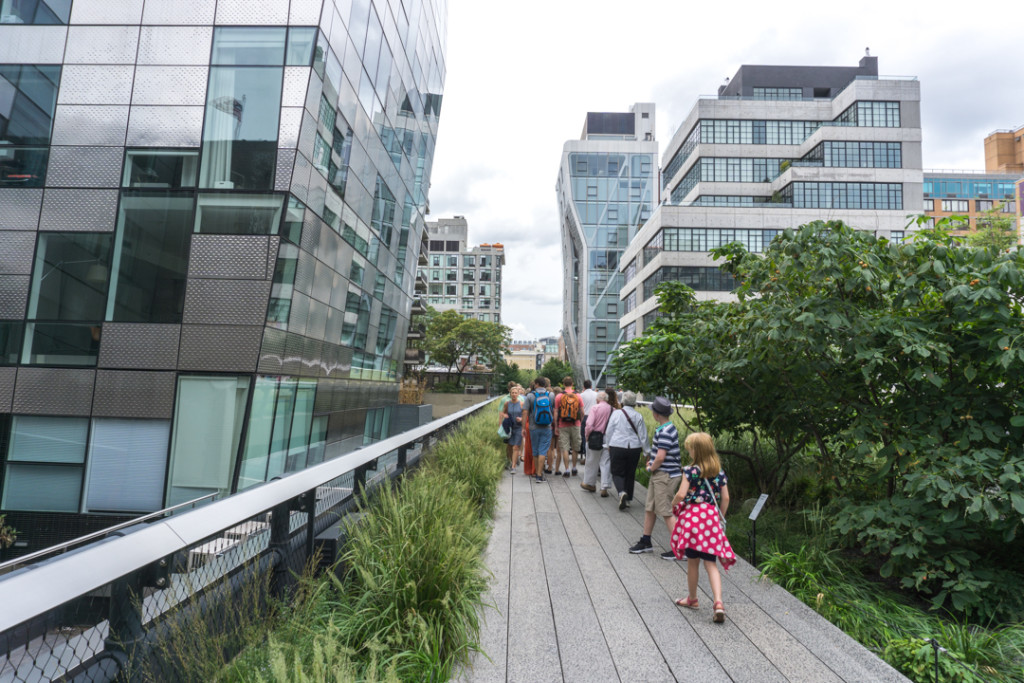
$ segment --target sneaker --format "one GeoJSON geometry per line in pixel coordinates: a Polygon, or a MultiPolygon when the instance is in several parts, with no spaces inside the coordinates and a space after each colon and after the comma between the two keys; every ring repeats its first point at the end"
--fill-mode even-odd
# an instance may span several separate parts
{"type": "Polygon", "coordinates": [[[609,497],[609,494],[607,489],[602,488],[600,494],[601,497],[609,497]]]}
{"type": "Polygon", "coordinates": [[[594,492],[596,491],[596,487],[585,483],[581,483],[580,486],[583,489],[589,492],[594,492]]]}
{"type": "Polygon", "coordinates": [[[562,476],[565,478],[566,478],[570,477],[570,473],[567,469],[563,474],[562,476]]]}
{"type": "Polygon", "coordinates": [[[619,493],[619,502],[618,504],[619,510],[625,510],[628,504],[627,498],[627,494],[624,492],[619,493]]]}
{"type": "Polygon", "coordinates": [[[571,471],[572,476],[578,476],[578,470],[575,468],[574,467],[571,471]]]}
{"type": "Polygon", "coordinates": [[[669,561],[676,561],[676,557],[674,552],[670,550],[660,554],[661,559],[669,561]]]}
{"type": "Polygon", "coordinates": [[[549,474],[553,473],[551,472],[553,471],[549,468],[544,468],[544,473],[549,474]]]}
{"type": "Polygon", "coordinates": [[[652,542],[642,539],[635,544],[628,549],[631,554],[637,554],[653,552],[652,542]]]}
{"type": "Polygon", "coordinates": [[[547,480],[543,477],[538,475],[535,478],[536,483],[543,483],[547,480]]]}

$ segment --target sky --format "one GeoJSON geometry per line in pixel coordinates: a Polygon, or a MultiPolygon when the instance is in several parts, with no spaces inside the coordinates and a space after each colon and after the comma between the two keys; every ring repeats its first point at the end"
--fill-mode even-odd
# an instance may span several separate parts
{"type": "Polygon", "coordinates": [[[463,214],[468,219],[470,244],[503,242],[507,259],[503,275],[502,318],[517,340],[558,335],[562,325],[562,264],[555,184],[564,141],[580,138],[586,111],[627,111],[635,102],[654,102],[660,156],[699,95],[710,95],[743,64],[856,66],[867,47],[878,58],[880,75],[919,77],[921,84],[924,169],[984,169],[983,138],[993,131],[1024,125],[1024,90],[1015,79],[1015,33],[1010,27],[1020,9],[1004,0],[984,3],[983,11],[894,1],[824,2],[684,2],[680,0],[535,0],[448,0],[447,74],[431,183],[429,220],[463,214]]]}

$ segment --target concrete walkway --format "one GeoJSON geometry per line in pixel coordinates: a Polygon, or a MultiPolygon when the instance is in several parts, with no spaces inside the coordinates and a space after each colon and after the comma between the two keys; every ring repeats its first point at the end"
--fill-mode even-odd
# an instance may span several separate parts
{"type": "Polygon", "coordinates": [[[583,683],[678,681],[708,683],[717,681],[838,683],[907,682],[906,678],[784,590],[758,578],[758,573],[742,560],[723,576],[726,624],[712,624],[710,589],[702,569],[699,612],[676,607],[672,599],[685,596],[685,562],[668,562],[657,556],[668,547],[668,534],[662,522],[654,529],[655,553],[632,555],[626,550],[641,536],[645,490],[640,486],[631,508],[620,513],[616,499],[582,491],[579,478],[550,477],[545,485],[520,474],[503,479],[487,561],[493,577],[482,619],[481,650],[455,680],[475,683],[579,681],[583,683]]]}

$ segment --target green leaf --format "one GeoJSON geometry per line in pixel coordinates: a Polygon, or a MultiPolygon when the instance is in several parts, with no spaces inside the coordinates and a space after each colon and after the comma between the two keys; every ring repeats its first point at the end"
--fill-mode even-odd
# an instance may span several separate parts
{"type": "Polygon", "coordinates": [[[967,365],[964,370],[964,375],[968,382],[973,382],[977,374],[976,370],[973,366],[967,365]]]}
{"type": "Polygon", "coordinates": [[[1010,418],[1010,425],[1018,427],[1024,426],[1024,415],[1015,415],[1010,418]]]}

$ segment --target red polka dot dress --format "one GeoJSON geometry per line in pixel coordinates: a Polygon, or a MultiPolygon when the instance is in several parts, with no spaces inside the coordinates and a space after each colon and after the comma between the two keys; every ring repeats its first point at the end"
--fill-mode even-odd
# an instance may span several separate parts
{"type": "MultiPolygon", "coordinates": [[[[736,561],[736,557],[719,520],[718,511],[700,475],[699,467],[694,466],[683,468],[683,475],[687,477],[690,486],[685,499],[676,509],[677,521],[672,534],[672,549],[677,559],[684,559],[686,548],[692,550],[714,556],[720,561],[724,570],[728,570],[736,561]]],[[[721,487],[728,483],[723,471],[710,482],[717,499],[721,497],[721,487]]]]}

